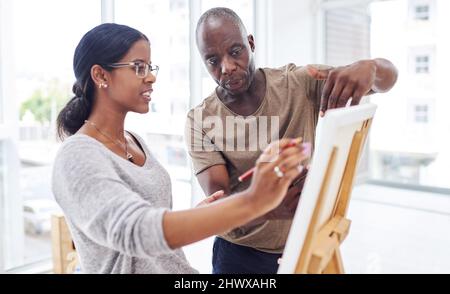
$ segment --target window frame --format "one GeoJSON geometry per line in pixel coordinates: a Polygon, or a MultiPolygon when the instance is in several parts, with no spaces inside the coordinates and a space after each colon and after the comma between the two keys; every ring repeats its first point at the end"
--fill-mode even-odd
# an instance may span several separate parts
{"type": "Polygon", "coordinates": [[[436,1],[434,0],[410,0],[408,4],[409,6],[409,21],[416,23],[424,23],[424,24],[433,22],[435,18],[436,12],[436,1]],[[418,18],[418,13],[417,8],[419,7],[428,7],[427,17],[429,17],[426,19],[418,18]]]}
{"type": "Polygon", "coordinates": [[[415,70],[415,74],[428,74],[430,73],[430,69],[431,57],[427,54],[417,54],[419,55],[415,55],[415,67],[414,65],[415,70]]]}
{"type": "Polygon", "coordinates": [[[429,105],[424,103],[420,104],[414,104],[413,115],[414,119],[414,123],[421,124],[428,124],[430,121],[429,117],[430,109],[429,105]]]}
{"type": "Polygon", "coordinates": [[[429,21],[430,19],[430,5],[426,4],[419,4],[414,6],[414,20],[419,21],[429,21]],[[427,8],[426,11],[418,11],[418,8],[427,8]]]}
{"type": "Polygon", "coordinates": [[[14,87],[11,79],[14,73],[13,65],[10,57],[12,53],[12,30],[10,29],[12,24],[11,13],[13,5],[12,0],[5,0],[0,2],[0,62],[2,65],[0,68],[0,89],[2,116],[2,120],[0,123],[0,141],[2,145],[0,156],[3,156],[3,184],[1,188],[3,192],[0,202],[0,273],[5,272],[6,262],[6,257],[5,252],[13,242],[19,244],[13,249],[18,251],[23,250],[21,234],[17,234],[17,229],[23,228],[22,222],[18,222],[11,225],[6,226],[8,216],[20,211],[20,204],[21,200],[17,197],[9,197],[6,195],[18,195],[19,177],[19,160],[17,152],[18,132],[18,118],[14,115],[18,110],[16,103],[13,99],[5,99],[5,97],[14,97],[14,87]],[[7,239],[12,240],[7,245],[5,241],[7,239]],[[4,111],[6,109],[11,111],[4,111]]]}
{"type": "Polygon", "coordinates": [[[409,58],[408,65],[408,73],[418,78],[427,77],[432,77],[435,71],[436,53],[436,47],[433,45],[424,45],[422,46],[413,46],[408,49],[409,58]],[[429,59],[426,62],[422,60],[417,60],[425,58],[429,59]],[[426,69],[426,71],[422,71],[417,69],[426,69]]]}

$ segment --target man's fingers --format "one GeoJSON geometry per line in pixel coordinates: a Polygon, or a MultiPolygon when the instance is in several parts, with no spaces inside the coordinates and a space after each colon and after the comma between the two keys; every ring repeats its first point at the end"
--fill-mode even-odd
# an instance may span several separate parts
{"type": "Polygon", "coordinates": [[[351,98],[354,91],[354,87],[350,84],[347,84],[347,85],[341,94],[339,100],[337,101],[336,108],[344,107],[346,106],[349,99],[351,98]]]}
{"type": "Polygon", "coordinates": [[[210,196],[213,197],[215,198],[213,199],[217,199],[223,197],[225,194],[223,190],[218,190],[220,191],[217,191],[210,196]]]}
{"type": "Polygon", "coordinates": [[[219,190],[221,191],[218,191],[214,193],[207,198],[205,202],[208,203],[214,202],[215,201],[219,199],[224,197],[225,195],[224,191],[223,190],[219,190]]]}
{"type": "Polygon", "coordinates": [[[344,87],[345,85],[341,83],[336,83],[334,86],[329,98],[328,103],[327,109],[332,109],[337,107],[337,104],[342,95],[341,94],[344,89],[344,87]]]}
{"type": "Polygon", "coordinates": [[[220,199],[225,197],[225,194],[223,190],[221,190],[214,193],[196,205],[197,208],[200,207],[207,205],[220,199]]]}
{"type": "Polygon", "coordinates": [[[323,87],[320,105],[320,114],[322,117],[327,109],[329,101],[329,95],[331,91],[331,87],[328,79],[325,83],[324,87],[323,87]]]}
{"type": "Polygon", "coordinates": [[[352,97],[351,106],[359,105],[360,102],[365,93],[363,93],[363,92],[359,90],[355,90],[355,91],[352,97]]]}
{"type": "Polygon", "coordinates": [[[353,106],[359,105],[359,103],[362,97],[353,97],[350,105],[353,106]]]}
{"type": "Polygon", "coordinates": [[[329,70],[322,70],[318,69],[312,65],[306,65],[307,73],[313,78],[317,80],[323,80],[327,79],[329,72],[329,70]]]}

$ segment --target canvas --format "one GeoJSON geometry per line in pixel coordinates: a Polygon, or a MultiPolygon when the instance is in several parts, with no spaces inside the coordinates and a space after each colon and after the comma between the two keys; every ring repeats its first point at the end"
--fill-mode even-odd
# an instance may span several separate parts
{"type": "MultiPolygon", "coordinates": [[[[310,167],[297,208],[290,231],[279,268],[278,273],[286,274],[295,273],[305,242],[305,238],[313,237],[335,214],[338,196],[343,184],[343,176],[349,165],[350,149],[359,151],[352,157],[358,161],[372,119],[377,107],[373,104],[364,104],[351,107],[329,110],[324,117],[319,119],[316,131],[315,148],[310,167]],[[307,234],[313,217],[313,213],[318,203],[320,193],[322,201],[319,212],[315,214],[314,227],[311,234],[307,234]],[[362,128],[365,132],[360,137],[358,145],[354,143],[355,133],[359,131],[360,135],[362,128]],[[321,189],[323,185],[327,171],[329,176],[327,180],[327,189],[321,189]],[[333,156],[333,164],[330,165],[330,156],[333,156]]],[[[350,194],[355,172],[345,177],[348,184],[348,194],[350,194]]]]}

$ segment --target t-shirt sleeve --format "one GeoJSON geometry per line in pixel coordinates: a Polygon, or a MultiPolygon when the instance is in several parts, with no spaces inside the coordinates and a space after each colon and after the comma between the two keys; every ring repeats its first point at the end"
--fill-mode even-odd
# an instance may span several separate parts
{"type": "Polygon", "coordinates": [[[202,127],[202,118],[196,118],[195,114],[197,110],[193,109],[188,113],[185,128],[185,139],[188,152],[191,158],[195,175],[196,175],[213,166],[218,165],[225,165],[226,162],[222,154],[209,136],[207,135],[202,127]]]}
{"type": "Polygon", "coordinates": [[[171,250],[165,239],[163,228],[163,216],[167,209],[154,207],[131,189],[125,185],[114,171],[113,167],[106,157],[100,150],[79,145],[64,146],[56,158],[53,173],[53,192],[56,200],[62,208],[70,223],[80,229],[86,236],[99,245],[113,249],[130,256],[139,257],[148,257],[170,252],[171,250]],[[81,148],[89,148],[89,152],[82,151],[81,148]]]}
{"type": "MultiPolygon", "coordinates": [[[[320,107],[321,97],[322,97],[323,87],[326,81],[327,80],[318,80],[312,77],[307,73],[306,73],[307,85],[308,96],[315,101],[318,105],[318,107],[320,107]]],[[[333,67],[325,65],[318,64],[316,65],[311,65],[313,66],[319,70],[329,70],[333,68],[333,67]]],[[[305,66],[305,71],[306,71],[306,67],[305,66]]]]}
{"type": "MultiPolygon", "coordinates": [[[[320,105],[323,87],[325,83],[325,80],[318,80],[310,76],[307,71],[306,66],[297,66],[293,64],[289,64],[288,69],[297,81],[300,84],[304,87],[307,94],[308,99],[310,99],[314,104],[315,111],[318,113],[320,110],[320,105]]],[[[317,64],[313,64],[314,67],[320,70],[328,70],[334,68],[326,65],[317,64]]]]}

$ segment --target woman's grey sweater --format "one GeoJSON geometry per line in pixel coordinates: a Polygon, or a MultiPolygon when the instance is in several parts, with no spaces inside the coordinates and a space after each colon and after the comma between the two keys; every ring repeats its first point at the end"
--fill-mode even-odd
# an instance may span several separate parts
{"type": "Polygon", "coordinates": [[[191,268],[181,249],[173,250],[169,248],[164,236],[162,222],[164,212],[170,209],[172,205],[171,184],[169,175],[150,153],[143,140],[138,136],[133,134],[144,150],[146,157],[145,164],[141,167],[122,158],[111,151],[98,141],[86,135],[78,134],[70,137],[63,143],[57,155],[53,171],[52,189],[56,200],[63,210],[73,238],[80,260],[82,273],[197,273],[191,268]]]}

